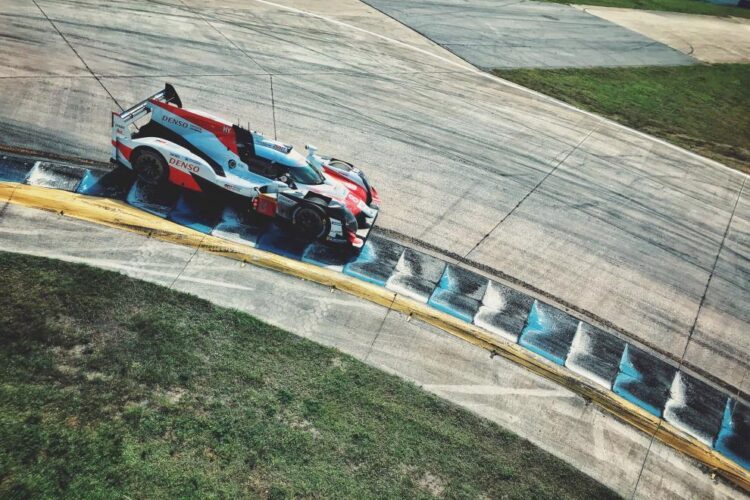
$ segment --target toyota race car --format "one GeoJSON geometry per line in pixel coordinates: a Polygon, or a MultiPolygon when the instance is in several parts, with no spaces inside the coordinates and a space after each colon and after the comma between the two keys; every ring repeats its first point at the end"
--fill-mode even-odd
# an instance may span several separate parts
{"type": "Polygon", "coordinates": [[[112,162],[131,169],[142,182],[157,186],[169,182],[193,191],[218,193],[228,198],[239,199],[248,213],[270,217],[289,229],[299,238],[347,244],[356,249],[362,248],[379,211],[378,193],[362,171],[347,162],[317,155],[315,147],[308,145],[304,156],[291,146],[263,136],[260,132],[249,130],[205,113],[183,108],[179,96],[169,83],[164,89],[123,112],[112,114],[112,162]],[[138,127],[136,121],[150,114],[150,121],[138,127]]]}

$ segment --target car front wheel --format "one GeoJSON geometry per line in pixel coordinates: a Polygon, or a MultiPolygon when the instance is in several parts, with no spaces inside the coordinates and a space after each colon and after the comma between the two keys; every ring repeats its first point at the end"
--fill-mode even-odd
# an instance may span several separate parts
{"type": "Polygon", "coordinates": [[[300,238],[310,241],[313,241],[322,238],[327,235],[330,229],[330,222],[324,211],[316,206],[310,205],[303,205],[296,210],[292,221],[295,232],[300,238]]]}

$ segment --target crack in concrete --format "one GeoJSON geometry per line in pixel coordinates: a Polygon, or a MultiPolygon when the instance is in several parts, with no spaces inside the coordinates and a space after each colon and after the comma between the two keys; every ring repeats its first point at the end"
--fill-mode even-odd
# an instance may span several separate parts
{"type": "Polygon", "coordinates": [[[704,304],[707,296],[708,291],[714,275],[722,252],[732,224],[736,211],[738,205],[743,193],[747,178],[744,178],[727,224],[712,267],[693,322],[679,363],[679,368],[682,368],[686,354],[696,328],[704,304]]]}
{"type": "Polygon", "coordinates": [[[570,151],[566,153],[564,157],[526,194],[495,226],[476,243],[472,249],[463,256],[464,259],[468,259],[469,255],[474,251],[495,231],[539,188],[545,181],[555,173],[558,169],[573,153],[579,149],[582,145],[595,131],[599,129],[600,124],[598,124],[590,130],[570,151]]]}
{"type": "MultiPolygon", "coordinates": [[[[195,248],[195,249],[183,267],[176,276],[172,282],[169,286],[170,289],[173,289],[174,285],[179,279],[197,254],[199,250],[200,250],[207,235],[204,234],[199,243],[195,248]]],[[[149,238],[151,238],[151,234],[149,232],[149,238]]]]}
{"type": "Polygon", "coordinates": [[[638,490],[639,485],[647,462],[656,436],[664,419],[660,419],[656,429],[652,435],[651,434],[651,439],[638,475],[632,495],[629,497],[633,500],[638,490]]]}
{"type": "MultiPolygon", "coordinates": [[[[678,366],[678,371],[682,369],[685,356],[694,332],[712,280],[722,251],[727,237],[728,236],[735,213],[743,192],[747,178],[744,178],[726,227],[709,276],[693,323],[678,366]]],[[[655,437],[664,421],[662,416],[652,436],[632,494],[630,498],[633,500],[637,493],[639,485],[655,439],[655,437]]],[[[737,388],[737,396],[740,397],[741,389],[737,388]]],[[[743,376],[744,382],[744,377],[747,373],[747,370],[743,376]]]]}
{"type": "Polygon", "coordinates": [[[371,353],[372,353],[374,345],[381,333],[386,320],[389,314],[391,313],[393,304],[394,304],[397,296],[397,294],[394,294],[393,298],[390,303],[384,316],[372,341],[371,342],[367,352],[364,358],[364,361],[367,362],[371,353]]]}

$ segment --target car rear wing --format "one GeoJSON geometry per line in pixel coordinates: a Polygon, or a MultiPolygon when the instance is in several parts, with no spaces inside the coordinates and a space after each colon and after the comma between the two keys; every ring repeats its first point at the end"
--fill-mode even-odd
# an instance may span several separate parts
{"type": "Polygon", "coordinates": [[[166,82],[164,89],[152,95],[136,104],[130,108],[117,114],[121,119],[127,123],[131,123],[135,120],[149,113],[148,103],[152,100],[159,100],[168,103],[173,103],[180,108],[182,107],[182,102],[173,86],[166,82]]]}
{"type": "Polygon", "coordinates": [[[118,144],[124,137],[129,137],[128,126],[132,124],[138,119],[150,113],[149,102],[153,100],[158,100],[167,103],[172,103],[181,109],[182,105],[181,100],[173,86],[166,82],[164,89],[150,96],[131,107],[119,113],[113,112],[111,117],[112,137],[112,161],[118,160],[118,144]]]}

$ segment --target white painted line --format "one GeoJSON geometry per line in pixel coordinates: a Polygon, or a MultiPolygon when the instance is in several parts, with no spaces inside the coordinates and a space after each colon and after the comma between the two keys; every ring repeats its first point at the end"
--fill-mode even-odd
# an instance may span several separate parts
{"type": "Polygon", "coordinates": [[[562,388],[558,389],[533,389],[509,387],[504,387],[493,385],[451,385],[430,384],[421,386],[425,389],[434,392],[447,392],[464,394],[483,395],[518,395],[550,398],[548,397],[561,398],[573,398],[578,397],[572,392],[562,388]]]}

